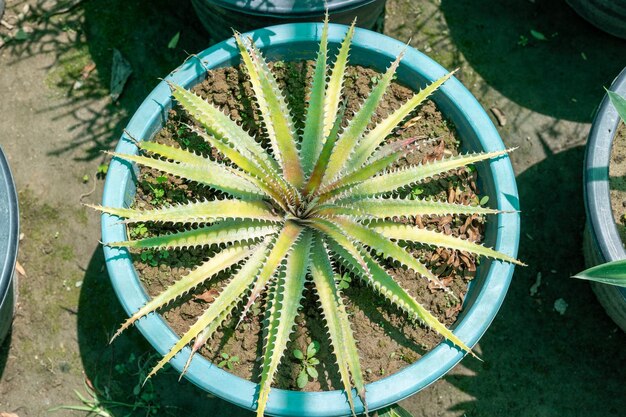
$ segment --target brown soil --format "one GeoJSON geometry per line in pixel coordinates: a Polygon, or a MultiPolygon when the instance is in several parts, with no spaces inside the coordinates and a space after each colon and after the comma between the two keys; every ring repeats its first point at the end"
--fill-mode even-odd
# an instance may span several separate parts
{"type": "MultiPolygon", "coordinates": [[[[377,294],[353,277],[350,287],[344,291],[366,379],[369,383],[395,372],[418,359],[442,340],[439,335],[409,320],[377,294]]],[[[469,281],[475,272],[477,261],[473,255],[440,248],[435,250],[414,246],[414,255],[427,263],[459,299],[429,288],[425,281],[412,272],[401,269],[391,269],[393,276],[413,295],[449,327],[456,319],[469,281]]],[[[293,356],[293,349],[305,350],[312,339],[320,343],[319,381],[309,381],[306,391],[337,389],[340,383],[314,292],[306,290],[297,328],[280,367],[274,385],[281,388],[294,389],[296,377],[301,365],[293,356]]],[[[238,357],[239,361],[230,371],[246,379],[257,380],[259,372],[263,309],[256,306],[238,329],[232,330],[239,317],[238,311],[214,336],[201,353],[215,363],[220,363],[222,353],[238,357]]],[[[396,133],[395,138],[421,137],[420,146],[398,162],[398,166],[436,159],[458,152],[459,139],[454,128],[439,112],[433,102],[428,101],[396,133]]],[[[259,133],[258,119],[249,100],[253,92],[243,73],[238,67],[209,71],[206,81],[193,88],[196,93],[224,108],[226,112],[254,134],[259,133]]],[[[151,296],[157,294],[208,256],[206,248],[183,251],[151,252],[143,257],[135,254],[135,265],[151,296]]],[[[149,208],[168,202],[179,202],[211,196],[212,191],[172,177],[164,178],[158,171],[142,168],[135,203],[138,207],[149,208]]],[[[475,171],[463,169],[453,175],[422,184],[420,197],[435,197],[451,202],[478,203],[475,171]]],[[[199,288],[166,310],[163,316],[178,334],[184,333],[203,311],[221,283],[219,279],[199,288]]],[[[306,89],[312,63],[281,63],[273,65],[282,88],[286,89],[290,106],[295,115],[303,115],[306,89]]],[[[482,239],[483,219],[477,216],[438,217],[409,218],[418,225],[477,241],[482,239]]],[[[215,151],[185,129],[182,122],[190,122],[180,109],[174,109],[165,128],[158,132],[154,140],[162,143],[177,144],[219,158],[215,151]]],[[[380,74],[362,67],[349,67],[345,84],[348,118],[356,110],[380,74]]],[[[405,101],[414,93],[410,90],[394,82],[373,121],[378,121],[405,101]]],[[[131,227],[130,235],[161,233],[172,227],[147,224],[147,232],[131,227]]]]}
{"type": "Polygon", "coordinates": [[[622,121],[616,132],[613,142],[609,167],[610,191],[611,204],[613,216],[619,232],[622,242],[626,242],[626,126],[622,121]]]}

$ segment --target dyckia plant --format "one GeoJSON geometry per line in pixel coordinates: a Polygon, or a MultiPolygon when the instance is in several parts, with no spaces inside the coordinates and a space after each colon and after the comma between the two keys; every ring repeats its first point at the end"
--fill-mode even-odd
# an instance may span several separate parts
{"type": "Polygon", "coordinates": [[[506,151],[461,155],[395,170],[391,165],[406,153],[411,140],[386,141],[391,132],[452,74],[448,74],[422,90],[371,129],[367,128],[398,67],[402,54],[386,70],[360,108],[347,123],[343,123],[342,88],[354,26],[350,27],[329,70],[328,25],[325,21],[310,87],[303,131],[296,130],[284,96],[259,49],[251,41],[235,35],[245,69],[254,90],[256,105],[263,124],[263,137],[253,137],[212,104],[180,86],[171,85],[173,96],[198,124],[191,129],[224,156],[221,162],[181,149],[148,141],[136,144],[145,155],[114,155],[119,158],[211,187],[227,197],[145,210],[97,207],[104,212],[124,218],[127,223],[164,222],[192,226],[173,233],[107,244],[113,247],[175,249],[199,246],[212,248],[209,259],[148,302],[123,324],[118,332],[228,269],[233,275],[215,299],[148,376],[152,375],[190,343],[193,355],[242,302],[242,318],[265,292],[264,348],[262,355],[256,414],[263,415],[276,371],[286,351],[307,281],[317,292],[345,393],[354,411],[353,387],[365,405],[365,385],[358,352],[338,282],[341,266],[411,317],[431,327],[461,349],[471,350],[395,281],[386,268],[396,262],[443,289],[438,277],[398,242],[412,242],[455,249],[515,263],[516,259],[474,243],[399,221],[409,216],[455,214],[497,214],[496,209],[398,197],[398,193],[430,178],[476,162],[502,156],[506,151]]]}

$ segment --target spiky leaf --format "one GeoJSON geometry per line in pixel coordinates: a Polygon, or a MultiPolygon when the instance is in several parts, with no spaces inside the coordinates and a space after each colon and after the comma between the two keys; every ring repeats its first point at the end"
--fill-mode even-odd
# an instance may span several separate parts
{"type": "MultiPolygon", "coordinates": [[[[326,67],[328,44],[328,25],[325,24],[321,36],[320,45],[314,71],[312,85],[309,94],[309,101],[306,113],[305,125],[302,137],[301,153],[302,165],[305,175],[309,175],[311,172],[324,144],[324,124],[325,120],[324,109],[324,104],[326,85],[326,67]]],[[[325,19],[326,24],[328,20],[328,12],[325,19]]]]}
{"type": "Polygon", "coordinates": [[[280,162],[285,179],[296,187],[300,187],[305,179],[297,148],[296,132],[285,98],[279,88],[276,80],[260,51],[251,43],[247,49],[240,37],[236,36],[237,41],[242,58],[249,75],[264,124],[265,131],[272,145],[276,159],[280,162]]]}
{"type": "Polygon", "coordinates": [[[224,221],[208,226],[167,234],[142,239],[108,243],[108,246],[115,247],[146,248],[168,249],[193,247],[209,245],[218,245],[227,243],[253,240],[276,232],[278,228],[275,224],[250,220],[224,220],[224,221]]]}
{"type": "Polygon", "coordinates": [[[327,167],[322,183],[327,183],[332,182],[344,167],[347,161],[351,158],[354,147],[360,140],[372,118],[373,115],[388,87],[403,55],[402,52],[389,67],[356,114],[339,137],[335,146],[327,167]]]}
{"type": "Polygon", "coordinates": [[[415,226],[390,222],[374,222],[368,226],[373,230],[390,239],[410,241],[438,247],[444,247],[472,253],[490,258],[501,260],[520,265],[525,265],[514,258],[473,242],[442,233],[415,226]]]}
{"type": "Polygon", "coordinates": [[[433,162],[398,169],[391,172],[374,177],[355,186],[346,193],[350,196],[363,196],[378,195],[404,188],[405,187],[414,185],[428,178],[481,161],[496,158],[507,154],[509,150],[501,150],[503,151],[484,152],[461,155],[446,158],[433,162]]]}
{"type": "Polygon", "coordinates": [[[269,289],[270,304],[267,322],[267,338],[261,366],[261,378],[257,409],[257,416],[262,417],[269,394],[271,384],[286,347],[295,324],[295,320],[302,296],[309,259],[309,254],[311,243],[311,231],[305,231],[299,241],[294,247],[287,260],[284,273],[279,275],[276,283],[269,289]]]}
{"type": "Polygon", "coordinates": [[[279,217],[273,212],[265,202],[259,201],[247,201],[232,199],[225,199],[172,205],[172,206],[149,210],[105,207],[85,204],[89,207],[113,215],[124,218],[126,223],[148,222],[197,223],[205,223],[221,219],[248,219],[274,221],[280,221],[279,217]]]}
{"type": "Polygon", "coordinates": [[[127,320],[123,324],[113,337],[112,340],[139,319],[185,294],[203,282],[230,267],[247,258],[253,253],[254,247],[238,244],[236,244],[218,253],[172,285],[152,299],[136,312],[127,320]]]}
{"type": "Polygon", "coordinates": [[[312,248],[311,259],[311,273],[324,315],[330,338],[334,351],[342,382],[351,407],[354,411],[354,401],[352,395],[352,380],[363,402],[365,402],[365,388],[356,343],[351,330],[347,313],[340,292],[335,283],[334,272],[329,257],[319,235],[312,248]]]}
{"type": "Polygon", "coordinates": [[[373,258],[368,255],[364,256],[368,267],[369,273],[365,274],[360,264],[343,248],[335,243],[331,243],[331,249],[337,253],[341,262],[347,267],[355,271],[357,276],[363,279],[394,305],[396,305],[410,315],[413,319],[418,319],[426,325],[432,328],[447,339],[465,351],[473,354],[470,348],[447,328],[431,313],[416,300],[389,275],[373,258]]]}
{"type": "Polygon", "coordinates": [[[320,215],[345,215],[354,218],[380,218],[380,219],[397,217],[425,215],[455,215],[486,214],[498,214],[500,211],[484,207],[459,204],[452,204],[444,202],[432,200],[393,198],[365,198],[352,201],[350,199],[342,200],[334,204],[320,205],[316,212],[320,215]]]}
{"type": "Polygon", "coordinates": [[[363,165],[376,149],[393,130],[427,98],[432,94],[444,83],[451,77],[453,73],[449,73],[429,85],[417,93],[399,108],[381,122],[360,141],[356,147],[353,155],[348,164],[348,169],[357,169],[363,165]]]}
{"type": "Polygon", "coordinates": [[[224,166],[204,158],[202,163],[181,163],[171,162],[143,156],[110,153],[112,156],[129,161],[138,163],[147,167],[157,169],[175,176],[203,184],[224,192],[228,193],[235,197],[243,199],[261,199],[265,194],[256,186],[240,176],[232,168],[224,166]]]}

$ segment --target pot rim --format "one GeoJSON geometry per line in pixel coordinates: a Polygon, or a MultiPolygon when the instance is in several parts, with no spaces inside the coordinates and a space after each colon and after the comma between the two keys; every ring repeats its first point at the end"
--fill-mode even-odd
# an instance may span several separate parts
{"type": "MultiPolygon", "coordinates": [[[[436,381],[461,360],[465,354],[447,342],[442,342],[416,362],[398,372],[366,386],[369,410],[374,410],[399,401],[436,381]]],[[[475,295],[473,304],[462,313],[454,328],[454,333],[469,346],[474,346],[490,324],[503,301],[514,269],[514,265],[501,262],[484,260],[482,266],[490,265],[482,287],[475,295]]],[[[503,157],[489,163],[485,169],[491,173],[498,208],[515,212],[497,214],[491,223],[495,236],[492,247],[513,257],[517,257],[520,229],[519,203],[514,174],[508,157],[503,157]]],[[[504,146],[493,124],[480,104],[460,82],[453,77],[442,88],[435,99],[440,105],[453,106],[464,118],[455,121],[459,130],[464,129],[476,137],[485,151],[502,150],[504,146]]],[[[356,28],[353,39],[352,50],[360,48],[377,57],[391,62],[400,51],[405,50],[405,56],[398,71],[400,81],[414,70],[431,82],[446,74],[446,70],[425,55],[392,38],[368,30],[356,28]]],[[[275,389],[271,391],[266,411],[270,415],[285,415],[335,416],[351,414],[345,394],[339,390],[312,393],[275,389]]],[[[227,373],[199,355],[195,355],[186,376],[190,381],[215,395],[248,409],[255,409],[257,384],[227,373]]],[[[136,275],[127,250],[104,247],[106,262],[115,291],[127,313],[135,312],[148,298],[136,275]]],[[[261,49],[295,46],[296,50],[286,55],[295,60],[307,58],[298,46],[319,42],[322,24],[298,23],[274,26],[253,31],[246,34],[254,39],[261,49]]],[[[205,63],[216,68],[238,57],[238,50],[232,37],[196,55],[201,61],[190,59],[165,79],[186,86],[203,75],[205,63]]],[[[162,120],[171,96],[166,82],[161,82],[146,99],[130,121],[127,130],[136,138],[152,137],[156,130],[147,127],[156,120],[162,120]]],[[[115,207],[132,202],[132,193],[119,186],[132,180],[132,170],[129,164],[114,159],[110,164],[102,205],[115,207]]],[[[159,315],[152,314],[138,321],[137,326],[147,339],[162,355],[179,339],[159,315]]],[[[104,243],[126,239],[124,227],[115,217],[104,214],[102,218],[102,235],[104,243]]],[[[346,25],[329,24],[329,44],[339,44],[347,30],[346,25]]],[[[125,153],[137,153],[137,148],[124,134],[115,151],[125,153]]],[[[170,362],[179,371],[183,368],[190,351],[187,347],[170,362]]],[[[357,412],[363,411],[362,404],[355,397],[357,412]]]]}
{"type": "MultiPolygon", "coordinates": [[[[609,167],[613,141],[620,119],[616,109],[611,102],[607,93],[598,108],[590,130],[585,151],[583,179],[585,209],[594,247],[598,250],[605,262],[615,261],[626,258],[626,251],[613,217],[610,199],[609,167]]],[[[626,68],[624,68],[608,89],[626,97],[626,68]]],[[[626,304],[626,288],[619,288],[619,289],[626,304]]]]}
{"type": "Polygon", "coordinates": [[[268,3],[262,0],[248,0],[244,1],[240,0],[194,0],[192,1],[207,3],[235,12],[239,12],[259,16],[266,16],[280,18],[299,18],[318,16],[323,15],[327,8],[330,14],[347,11],[373,3],[386,0],[331,0],[319,1],[314,5],[307,5],[305,1],[299,0],[282,0],[272,3],[268,3]]]}
{"type": "Polygon", "coordinates": [[[10,286],[12,279],[17,258],[19,239],[19,212],[17,196],[14,180],[7,159],[0,145],[0,195],[7,208],[7,216],[0,216],[0,228],[8,231],[7,235],[8,241],[6,248],[0,255],[0,306],[2,305],[10,286]]]}

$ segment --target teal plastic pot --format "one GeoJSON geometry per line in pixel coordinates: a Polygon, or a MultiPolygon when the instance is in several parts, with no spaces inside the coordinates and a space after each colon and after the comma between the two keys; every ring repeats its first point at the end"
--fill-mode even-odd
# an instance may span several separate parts
{"type": "MultiPolygon", "coordinates": [[[[514,269],[512,265],[483,259],[466,297],[463,310],[454,328],[455,334],[469,346],[475,345],[495,316],[505,296],[514,269]]],[[[463,358],[463,353],[445,341],[413,364],[396,373],[366,386],[369,409],[374,410],[402,400],[436,381],[463,358]]],[[[504,146],[494,126],[478,102],[458,80],[451,78],[434,97],[439,107],[456,126],[467,150],[500,151],[504,146]]],[[[322,29],[322,24],[287,24],[258,30],[249,33],[270,60],[298,60],[315,58],[322,29]]],[[[343,391],[301,392],[273,389],[270,394],[266,413],[278,416],[341,416],[351,414],[343,391]]],[[[185,377],[198,386],[217,396],[247,409],[254,409],[258,385],[230,374],[199,356],[195,356],[185,377]]],[[[105,247],[106,264],[115,290],[125,310],[130,314],[137,310],[149,299],[133,267],[128,250],[105,247]]],[[[510,161],[506,157],[477,165],[482,190],[500,210],[519,210],[517,189],[510,161]]],[[[401,42],[368,30],[356,29],[349,62],[383,71],[406,46],[401,42]]],[[[238,50],[232,38],[197,54],[202,61],[191,59],[165,79],[190,88],[204,79],[204,66],[215,68],[239,64],[238,50]]],[[[135,138],[149,139],[163,126],[172,103],[168,86],[163,81],[149,95],[134,115],[126,130],[135,138]]],[[[110,164],[102,204],[114,207],[128,206],[134,200],[136,167],[115,158],[110,164]]],[[[446,70],[425,55],[408,47],[397,73],[400,82],[416,90],[446,74],[446,70]]],[[[490,217],[486,229],[485,243],[510,256],[516,257],[520,230],[520,220],[517,211],[490,217]]],[[[179,338],[158,314],[152,314],[136,323],[139,329],[159,353],[165,354],[179,338]]],[[[102,215],[103,242],[121,241],[127,238],[125,226],[115,217],[102,215]]],[[[329,41],[331,50],[338,47],[347,30],[347,26],[330,24],[329,41]]],[[[127,136],[122,136],[116,152],[135,154],[138,150],[127,136]]],[[[170,362],[180,372],[191,352],[188,347],[170,362]]]]}
{"type": "MultiPolygon", "coordinates": [[[[584,167],[584,197],[587,220],[584,243],[585,264],[589,267],[626,258],[626,252],[615,223],[612,211],[610,197],[609,166],[614,137],[620,121],[619,115],[606,94],[592,123],[586,147],[584,167]]],[[[609,315],[622,330],[626,332],[626,288],[597,283],[591,284],[598,299],[609,315]]],[[[612,83],[610,90],[626,97],[626,69],[624,69],[612,83]]]]}
{"type": "Polygon", "coordinates": [[[10,329],[13,318],[17,287],[14,273],[17,256],[19,236],[19,226],[18,203],[14,182],[6,158],[0,146],[0,345],[10,329]]]}
{"type": "Polygon", "coordinates": [[[357,26],[368,29],[372,29],[376,26],[384,11],[386,0],[231,0],[192,0],[192,4],[201,22],[214,41],[220,41],[231,37],[233,28],[241,32],[278,24],[322,21],[327,7],[331,22],[341,24],[349,24],[357,17],[357,26]]]}

